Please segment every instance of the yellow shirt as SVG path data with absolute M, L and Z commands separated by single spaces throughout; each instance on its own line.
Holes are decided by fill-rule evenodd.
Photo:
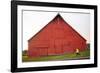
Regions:
M 79 49 L 77 47 L 76 52 L 77 53 L 79 53 Z

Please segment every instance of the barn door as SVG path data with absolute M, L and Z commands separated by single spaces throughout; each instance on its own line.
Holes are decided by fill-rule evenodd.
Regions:
M 54 44 L 54 40 L 51 40 L 49 46 L 48 51 L 48 55 L 55 55 L 55 51 Z
M 73 49 L 73 45 L 70 44 L 72 43 L 68 41 L 64 41 L 66 42 L 63 42 L 63 53 L 65 54 L 72 53 L 74 48 Z
M 39 55 L 42 56 L 47 56 L 47 51 L 48 47 L 40 47 L 38 53 L 39 51 Z
M 55 53 L 59 55 L 62 54 L 62 49 L 63 51 L 62 46 L 62 40 L 60 39 L 56 39 L 54 44 L 55 46 Z

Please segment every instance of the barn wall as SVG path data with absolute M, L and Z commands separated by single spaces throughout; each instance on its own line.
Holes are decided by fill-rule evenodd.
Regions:
M 29 50 L 29 56 L 36 56 L 34 57 L 41 56 L 54 55 L 58 55 L 68 53 L 75 53 L 75 49 L 77 48 L 81 50 L 79 51 L 81 51 L 85 50 L 86 46 L 86 40 L 85 40 L 76 33 L 77 32 L 73 30 L 61 17 L 57 16 L 58 17 L 54 17 L 56 18 L 48 24 L 45 28 L 38 33 L 38 35 L 37 35 L 28 42 L 29 44 L 28 43 L 29 48 L 28 46 Z

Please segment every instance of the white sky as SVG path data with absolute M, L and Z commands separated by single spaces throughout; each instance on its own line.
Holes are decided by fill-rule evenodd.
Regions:
M 57 12 L 44 12 L 30 11 L 23 11 L 23 50 L 27 49 L 28 45 L 26 44 L 28 44 L 28 40 L 33 36 L 40 30 L 49 22 L 59 13 Z M 87 44 L 88 43 L 90 42 L 90 14 L 88 13 L 73 13 L 65 12 L 67 13 L 60 12 L 60 14 L 66 22 L 70 24 L 70 26 L 71 26 L 80 34 L 87 40 Z

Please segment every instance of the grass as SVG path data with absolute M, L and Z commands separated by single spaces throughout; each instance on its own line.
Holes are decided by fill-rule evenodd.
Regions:
M 61 60 L 73 60 L 86 59 L 88 58 L 89 60 L 90 54 L 90 50 L 89 49 L 87 50 L 79 53 L 81 54 L 77 55 L 75 53 L 71 54 L 66 54 L 60 55 L 50 56 L 38 57 L 34 58 L 34 57 L 31 58 L 26 55 L 24 54 L 26 53 L 23 54 L 22 59 L 23 62 L 30 62 L 43 61 L 48 61 Z

